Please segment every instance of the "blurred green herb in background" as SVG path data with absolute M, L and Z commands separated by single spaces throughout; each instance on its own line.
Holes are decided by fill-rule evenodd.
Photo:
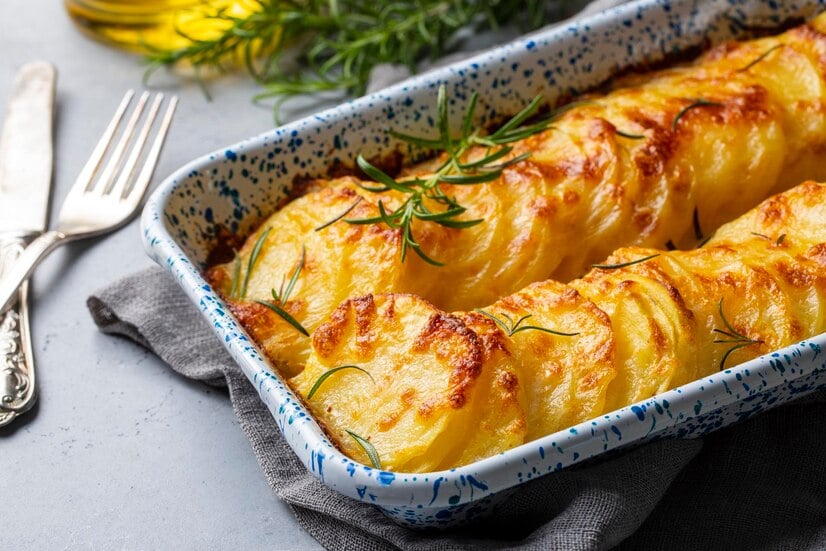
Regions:
M 148 57 L 150 64 L 147 77 L 158 67 L 192 66 L 197 74 L 205 68 L 222 71 L 240 61 L 252 77 L 263 85 L 264 89 L 255 99 L 274 98 L 276 113 L 282 102 L 292 97 L 323 92 L 336 91 L 353 96 L 364 95 L 373 68 L 381 64 L 401 64 L 416 72 L 417 63 L 426 58 L 435 59 L 458 48 L 460 31 L 469 29 L 478 32 L 514 23 L 525 32 L 569 14 L 573 0 L 495 0 L 489 1 L 467 0 L 440 1 L 432 0 L 401 1 L 361 0 L 245 0 L 250 10 L 242 15 L 222 7 L 207 17 L 219 19 L 221 31 L 206 38 L 190 36 L 179 30 L 189 45 L 176 49 L 152 49 Z

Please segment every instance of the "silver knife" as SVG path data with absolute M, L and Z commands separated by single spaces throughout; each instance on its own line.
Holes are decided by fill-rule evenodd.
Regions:
M 53 145 L 52 133 L 56 74 L 55 68 L 47 62 L 33 62 L 22 67 L 16 77 L 0 140 L 0 278 L 6 273 L 27 243 L 46 228 L 52 175 Z M 36 382 L 28 314 L 27 284 L 20 286 L 17 303 L 0 315 L 0 426 L 6 425 L 34 404 L 37 394 Z

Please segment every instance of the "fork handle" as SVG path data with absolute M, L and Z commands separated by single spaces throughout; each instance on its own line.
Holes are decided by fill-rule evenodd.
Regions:
M 31 242 L 14 262 L 10 271 L 4 274 L 0 282 L 0 313 L 4 312 L 12 306 L 16 300 L 19 287 L 26 281 L 32 272 L 47 255 L 61 244 L 69 240 L 70 236 L 58 231 L 48 231 L 41 234 Z
M 17 292 L 17 302 L 14 307 L 0 315 L 0 360 L 2 364 L 0 374 L 0 427 L 8 424 L 20 414 L 28 410 L 35 402 L 37 389 L 28 313 L 27 283 L 25 280 Z M 8 271 L 23 250 L 31 235 L 22 234 L 0 234 L 0 275 Z

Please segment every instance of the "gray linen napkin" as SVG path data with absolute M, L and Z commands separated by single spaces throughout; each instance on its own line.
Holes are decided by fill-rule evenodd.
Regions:
M 150 349 L 181 375 L 213 385 L 228 387 L 230 400 L 271 487 L 291 508 L 301 526 L 329 549 L 606 549 L 622 544 L 625 549 L 826 549 L 826 438 L 822 438 L 826 417 L 826 391 L 818 393 L 702 439 L 660 441 L 625 452 L 611 458 L 539 478 L 520 488 L 491 518 L 467 530 L 438 533 L 415 532 L 396 525 L 374 507 L 337 494 L 320 483 L 295 457 L 254 389 L 170 275 L 156 266 L 113 283 L 87 300 L 92 317 L 103 332 L 127 337 Z

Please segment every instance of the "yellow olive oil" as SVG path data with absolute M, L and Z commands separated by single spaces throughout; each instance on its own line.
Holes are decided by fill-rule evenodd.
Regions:
M 212 17 L 220 11 L 238 17 L 249 14 L 254 8 L 255 2 L 246 0 L 65 0 L 66 8 L 72 18 L 84 32 L 95 38 L 128 50 L 144 53 L 154 50 L 169 50 L 186 46 L 194 39 L 200 40 L 214 37 L 230 25 L 227 21 Z

